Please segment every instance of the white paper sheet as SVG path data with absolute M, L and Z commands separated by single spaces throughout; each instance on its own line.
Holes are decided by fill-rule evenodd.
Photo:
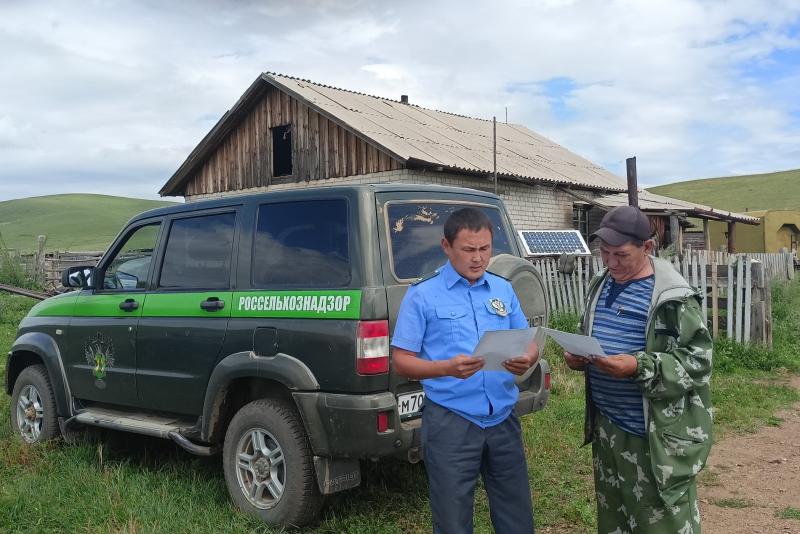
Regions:
M 595 357 L 603 357 L 607 356 L 604 352 L 598 340 L 593 337 L 559 331 L 554 329 L 543 328 L 546 334 L 550 337 L 566 351 L 574 355 L 590 358 Z
M 531 328 L 490 331 L 485 332 L 481 338 L 478 345 L 473 353 L 473 357 L 482 357 L 485 361 L 484 367 L 480 370 L 489 371 L 507 371 L 502 364 L 506 360 L 523 355 L 535 336 L 537 331 L 536 326 Z

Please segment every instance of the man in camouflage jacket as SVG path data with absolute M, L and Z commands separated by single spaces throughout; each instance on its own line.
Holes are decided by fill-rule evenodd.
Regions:
M 607 227 L 633 233 L 643 214 L 637 209 L 625 206 L 622 213 L 609 212 L 595 235 L 601 238 L 601 251 L 607 267 L 592 280 L 587 297 L 588 305 L 579 325 L 582 333 L 603 336 L 595 328 L 597 308 L 603 306 L 604 286 L 615 284 L 619 275 L 619 261 L 611 257 L 619 249 L 641 254 L 649 264 L 642 268 L 651 280 L 652 292 L 645 306 L 644 350 L 595 359 L 590 363 L 568 353 L 564 355 L 570 368 L 586 370 L 586 399 L 585 444 L 592 443 L 598 507 L 598 531 L 603 534 L 646 533 L 700 534 L 700 521 L 696 490 L 696 476 L 705 464 L 711 446 L 712 412 L 709 384 L 712 366 L 712 340 L 703 316 L 699 296 L 669 262 L 650 256 L 652 242 L 629 237 L 624 245 L 617 247 L 606 243 L 620 237 L 602 229 Z M 641 394 L 642 414 L 644 419 L 643 438 L 627 432 L 606 417 L 595 401 L 597 394 L 592 392 L 589 365 L 605 372 L 632 382 Z M 614 224 L 614 216 L 627 224 Z

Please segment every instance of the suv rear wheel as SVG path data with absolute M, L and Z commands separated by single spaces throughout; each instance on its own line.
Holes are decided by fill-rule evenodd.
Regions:
M 58 426 L 54 395 L 46 369 L 41 365 L 33 365 L 24 369 L 18 376 L 13 389 L 11 404 L 10 415 L 13 428 L 17 431 L 26 443 L 36 443 L 52 439 L 58 435 Z
M 261 399 L 247 404 L 236 413 L 227 430 L 223 449 L 223 468 L 228 489 L 235 504 L 246 513 L 260 517 L 263 521 L 275 525 L 300 527 L 314 520 L 322 504 L 322 497 L 318 488 L 313 465 L 313 456 L 302 423 L 293 406 L 281 401 Z

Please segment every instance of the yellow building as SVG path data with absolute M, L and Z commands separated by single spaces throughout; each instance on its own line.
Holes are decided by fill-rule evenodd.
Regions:
M 780 252 L 783 248 L 796 252 L 800 241 L 800 210 L 767 210 L 765 211 L 751 211 L 746 214 L 760 219 L 761 223 L 757 226 L 743 225 L 736 225 L 734 233 L 735 252 L 762 252 L 771 253 Z M 719 250 L 719 247 L 727 247 L 728 231 L 728 225 L 722 222 L 712 221 L 709 225 L 709 229 L 712 249 Z

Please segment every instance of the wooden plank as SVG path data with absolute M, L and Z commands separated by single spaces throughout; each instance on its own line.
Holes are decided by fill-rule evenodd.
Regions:
M 750 338 L 751 310 L 751 263 L 752 261 L 748 256 L 745 261 L 744 301 L 743 314 L 744 321 L 742 341 L 745 343 L 749 342 Z
M 546 289 L 546 295 L 550 311 L 555 309 L 553 301 L 552 284 L 550 283 L 549 274 L 546 264 L 542 259 L 535 261 L 534 265 L 536 265 L 543 279 L 544 284 Z
M 550 289 L 550 293 L 552 301 L 551 309 L 556 312 L 559 308 L 558 303 L 558 287 L 554 275 L 553 268 L 551 260 L 547 258 L 543 260 L 547 270 L 547 274 L 548 282 Z
M 753 342 L 757 342 L 761 344 L 766 344 L 765 331 L 765 319 L 766 303 L 763 301 L 759 302 L 753 302 L 751 310 L 752 318 L 751 327 L 749 332 L 750 338 Z
M 719 334 L 719 315 L 718 298 L 717 275 L 717 264 L 716 257 L 712 255 L 711 266 L 711 290 L 712 312 L 712 335 L 714 339 L 717 339 Z
M 701 252 L 699 255 L 699 264 L 700 277 L 699 282 L 700 288 L 700 292 L 702 300 L 701 304 L 703 317 L 706 325 L 708 324 L 708 308 L 707 297 L 708 293 L 707 280 L 707 276 L 706 272 L 707 268 L 707 259 L 705 253 Z
M 584 292 L 585 288 L 584 271 L 585 273 L 584 264 L 584 258 L 580 256 L 577 260 L 578 287 L 579 303 L 579 310 L 581 311 L 585 309 L 585 305 Z
M 544 258 L 543 263 L 544 267 L 547 273 L 547 286 L 549 290 L 550 298 L 550 309 L 554 311 L 558 310 L 558 297 L 556 294 L 557 288 L 555 283 L 553 279 L 553 271 L 550 267 L 550 260 Z
M 341 168 L 339 138 L 340 138 L 339 127 L 331 121 L 332 132 L 330 132 L 331 144 L 331 153 L 332 163 L 331 170 L 332 172 L 331 177 L 337 177 L 341 176 Z
M 734 266 L 735 260 L 729 258 L 728 265 L 728 271 L 726 299 L 726 310 L 727 314 L 726 329 L 727 338 L 733 340 L 734 338 L 733 323 L 734 312 L 733 308 L 734 300 L 733 286 L 734 280 Z
M 742 310 L 742 296 L 744 272 L 744 264 L 742 256 L 738 256 L 736 266 L 736 296 L 735 300 L 736 314 L 734 330 L 735 328 L 735 340 L 740 343 L 742 342 L 742 327 L 743 323 Z
M 567 309 L 570 311 L 575 311 L 576 308 L 574 304 L 572 286 L 571 276 L 564 273 L 561 273 L 562 278 L 566 293 L 565 294 L 567 301 Z
M 318 179 L 323 179 L 329 176 L 327 168 L 328 168 L 328 122 L 327 118 L 320 115 L 319 118 L 319 156 L 320 160 L 319 169 L 319 174 Z

